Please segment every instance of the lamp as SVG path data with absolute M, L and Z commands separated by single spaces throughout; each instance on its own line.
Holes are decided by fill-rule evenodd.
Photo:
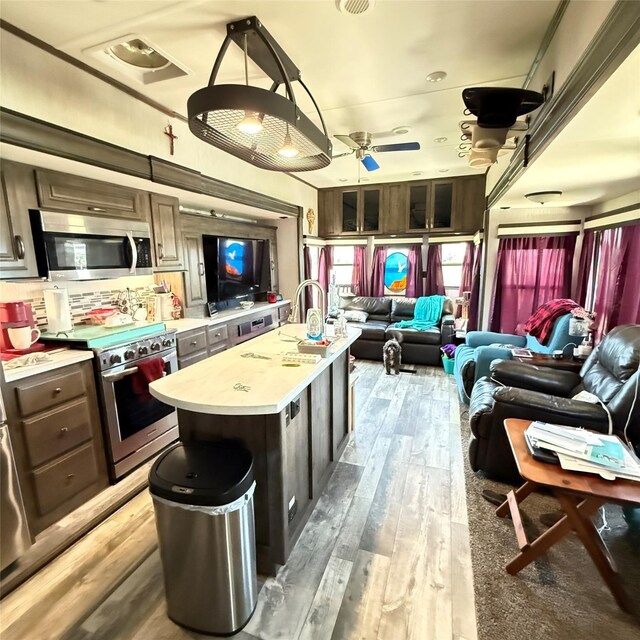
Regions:
M 276 171 L 305 171 L 323 168 L 330 164 L 332 147 L 323 118 L 313 97 L 301 79 L 299 70 L 258 19 L 254 16 L 227 24 L 227 34 L 215 61 L 208 85 L 192 94 L 187 102 L 188 122 L 191 132 L 203 141 L 261 168 Z M 223 59 L 232 40 L 244 50 L 245 84 L 214 84 Z M 298 107 L 292 87 L 294 80 L 300 83 L 311 99 L 324 131 L 317 128 Z M 274 82 L 269 90 L 248 85 L 247 61 L 250 57 Z M 282 84 L 286 95 L 275 93 Z
M 562 196 L 562 191 L 542 191 L 538 192 L 526 193 L 524 197 L 532 201 L 540 204 L 544 204 L 548 202 L 556 200 Z

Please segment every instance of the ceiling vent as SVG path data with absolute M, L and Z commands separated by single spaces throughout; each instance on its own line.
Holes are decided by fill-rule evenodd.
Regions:
M 138 34 L 128 34 L 115 39 L 83 50 L 83 52 L 120 73 L 132 78 L 145 85 L 188 75 L 192 73 L 147 38 Z
M 368 13 L 373 9 L 376 0 L 336 0 L 336 8 L 342 13 L 353 15 L 362 15 Z

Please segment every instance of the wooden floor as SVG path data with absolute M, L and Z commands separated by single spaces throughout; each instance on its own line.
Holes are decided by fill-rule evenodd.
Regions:
M 283 640 L 366 639 L 477 639 L 457 400 L 452 377 L 433 367 L 416 367 L 416 374 L 384 375 L 381 363 L 357 362 L 360 375 L 356 389 L 356 431 L 285 567 L 262 584 L 256 611 L 244 631 L 233 637 L 243 640 L 279 638 Z M 39 640 L 47 638 L 167 640 L 205 637 L 179 628 L 167 619 L 151 502 L 146 490 L 0 603 L 0 637 L 4 640 Z

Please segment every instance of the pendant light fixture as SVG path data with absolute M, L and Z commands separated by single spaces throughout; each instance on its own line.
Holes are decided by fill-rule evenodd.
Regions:
M 299 70 L 258 19 L 254 16 L 227 24 L 227 34 L 214 64 L 208 86 L 191 95 L 187 103 L 189 127 L 192 133 L 202 140 L 263 169 L 289 172 L 314 170 L 328 166 L 331 161 L 332 148 L 323 118 L 313 97 L 301 79 Z M 245 84 L 214 84 L 222 62 L 231 41 L 243 49 L 245 70 Z M 297 105 L 292 86 L 295 80 L 306 90 L 316 110 L 323 129 L 318 129 Z M 270 90 L 250 86 L 248 80 L 248 58 L 257 64 L 273 81 Z M 285 96 L 276 92 L 283 85 Z

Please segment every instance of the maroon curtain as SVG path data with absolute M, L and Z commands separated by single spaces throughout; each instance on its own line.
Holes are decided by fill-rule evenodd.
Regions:
M 473 273 L 471 289 L 471 296 L 469 304 L 469 317 L 467 325 L 467 331 L 477 330 L 479 327 L 478 319 L 481 275 L 481 270 L 483 247 L 482 242 L 476 246 L 474 253 Z
M 575 246 L 575 235 L 568 236 L 509 238 L 501 238 L 499 245 L 493 291 L 493 301 L 490 317 L 489 330 L 504 333 L 523 333 L 522 326 L 537 307 L 543 303 L 556 298 L 569 298 L 571 291 L 571 281 L 572 263 Z
M 362 245 L 356 245 L 353 247 L 354 251 L 354 259 L 351 283 L 352 292 L 357 296 L 369 296 L 369 289 L 366 270 L 366 246 Z
M 303 250 L 304 272 L 304 279 L 312 279 L 311 267 L 310 247 L 304 246 Z M 312 292 L 311 287 L 306 287 L 304 295 L 304 308 L 305 312 L 313 306 Z
M 411 297 L 415 298 L 423 296 L 423 278 L 422 257 L 421 253 L 422 245 L 413 244 L 408 247 L 408 261 L 407 276 L 406 293 L 407 297 Z
M 593 269 L 597 244 L 596 240 L 597 236 L 595 231 L 586 231 L 584 235 L 579 264 L 578 279 L 575 299 L 580 305 L 585 306 L 587 302 L 587 297 L 589 288 L 590 278 Z
M 599 254 L 599 269 L 595 294 L 596 330 L 596 341 L 617 325 L 631 323 L 640 323 L 640 250 L 640 224 L 609 229 L 603 231 Z
M 468 242 L 465 251 L 462 268 L 461 279 L 458 296 L 462 297 L 465 291 L 471 291 L 473 276 L 474 250 L 474 246 L 473 242 Z M 455 317 L 461 317 L 462 313 L 462 305 L 457 305 Z
M 326 307 L 328 295 L 328 287 L 330 279 L 330 275 L 333 265 L 333 247 L 328 245 L 320 249 L 318 275 L 318 281 L 325 292 L 325 307 L 324 311 L 326 314 Z
M 427 257 L 426 274 L 425 291 L 425 295 L 445 295 L 442 270 L 442 253 L 441 244 L 430 244 L 428 248 Z
M 376 297 L 384 296 L 384 273 L 385 263 L 387 256 L 387 247 L 380 245 L 375 247 L 373 256 L 371 277 L 370 284 L 370 292 L 371 296 Z

